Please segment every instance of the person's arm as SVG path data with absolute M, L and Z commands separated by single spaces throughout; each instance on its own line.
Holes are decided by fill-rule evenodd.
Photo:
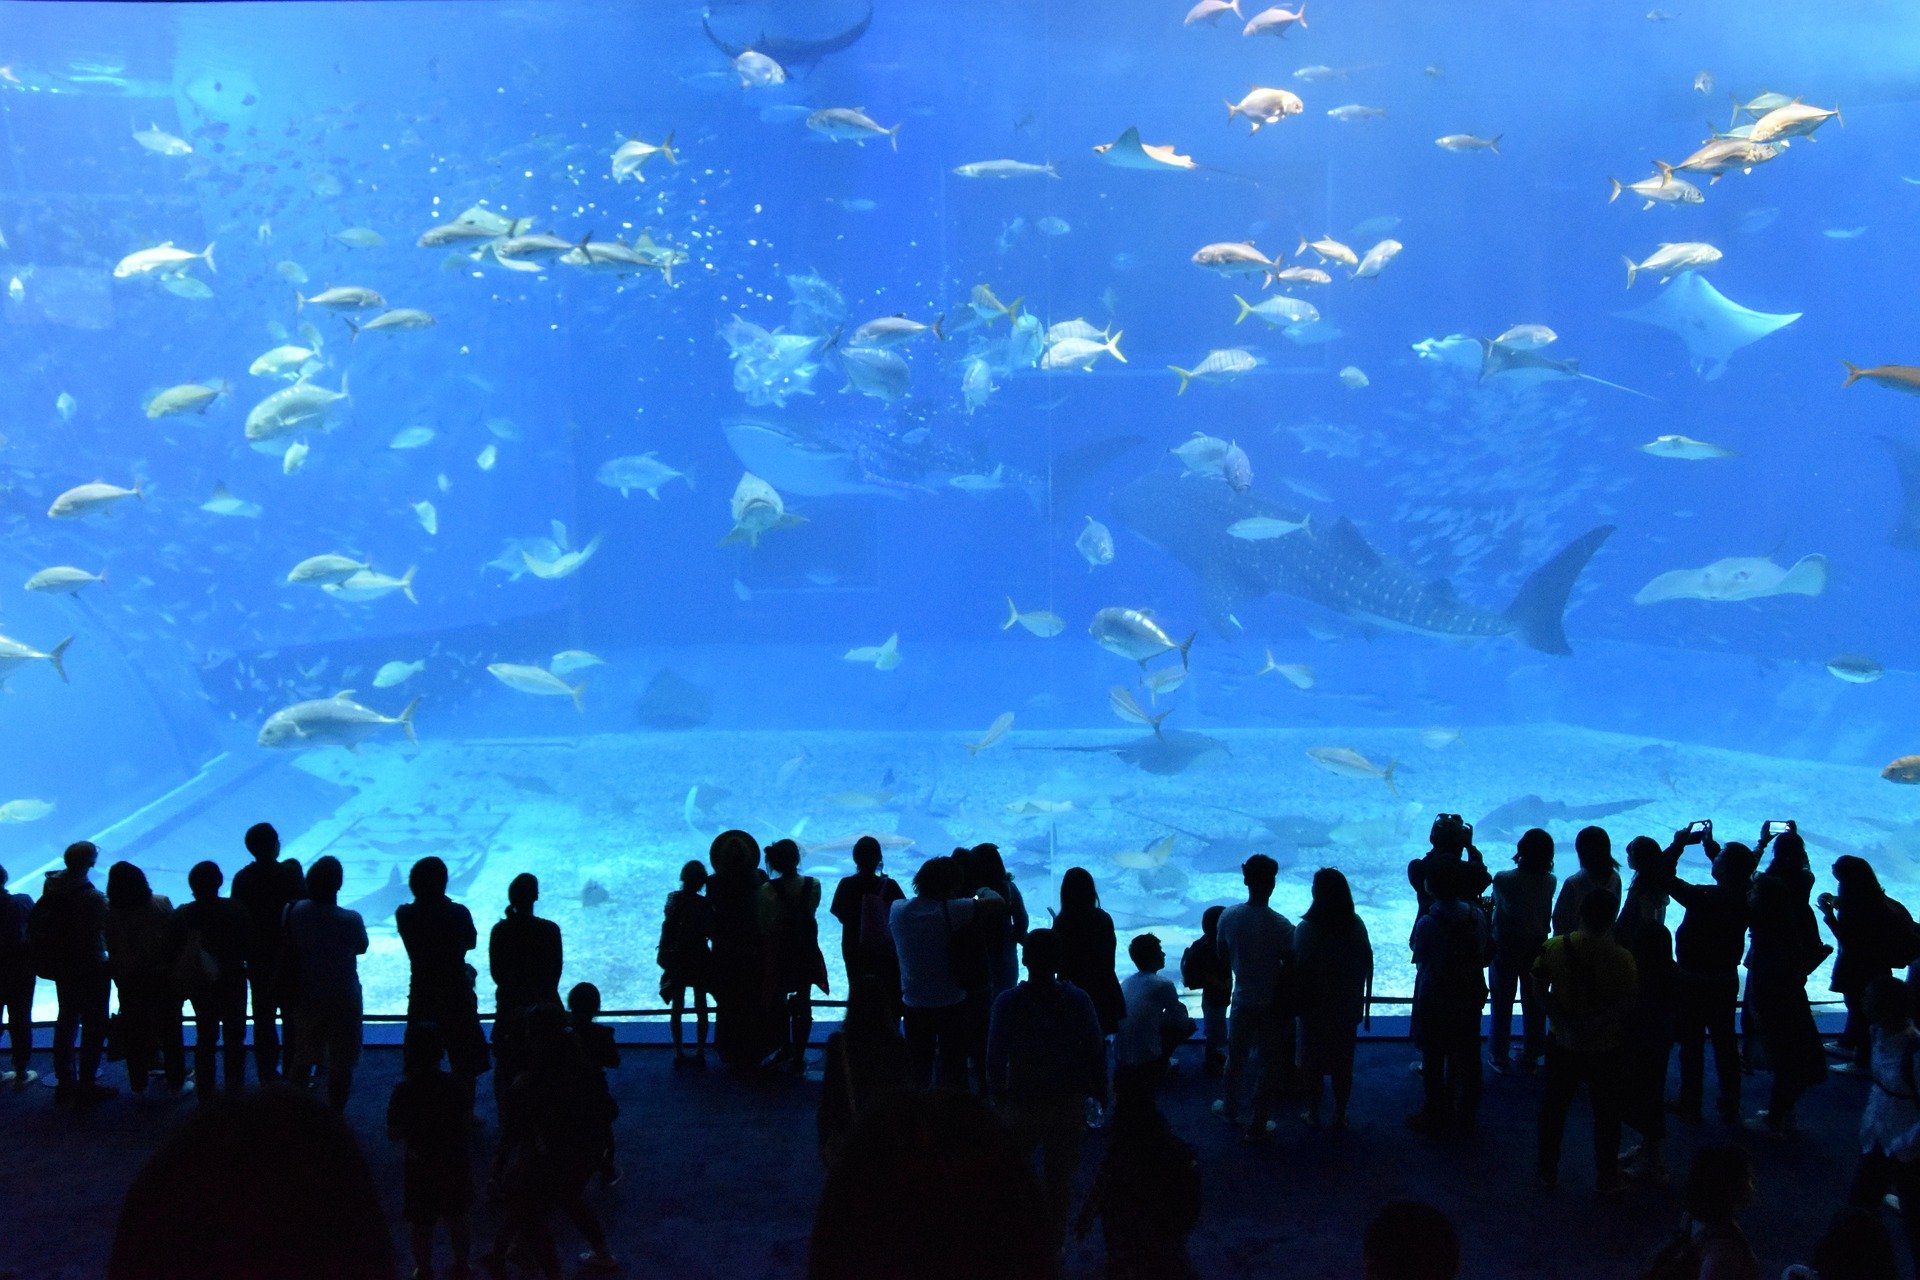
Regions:
M 550 971 L 556 990 L 564 969 L 564 934 L 557 922 L 553 922 L 554 926 L 551 932 L 552 942 L 550 962 Z
M 488 970 L 490 978 L 497 988 L 501 983 L 502 971 L 502 957 L 501 934 L 503 922 L 494 925 L 490 931 L 488 950 Z
M 351 918 L 355 932 L 354 937 L 354 952 L 355 956 L 366 954 L 370 947 L 370 942 L 363 918 L 358 912 L 348 911 L 347 913 Z
M 1084 992 L 1076 1003 L 1077 1013 L 1072 1017 L 1077 1026 L 1070 1026 L 1069 1031 L 1080 1048 L 1081 1089 L 1084 1097 L 1105 1102 L 1107 1093 L 1105 1035 L 1093 1002 Z
M 1008 884 L 1011 895 L 1012 922 L 1011 935 L 1014 943 L 1019 944 L 1023 942 L 1029 929 L 1029 915 L 1022 895 L 1017 885 L 1010 880 Z
M 471 913 L 464 905 L 454 904 L 459 907 L 459 928 L 458 932 L 459 950 L 462 956 L 473 950 L 477 943 L 477 930 Z

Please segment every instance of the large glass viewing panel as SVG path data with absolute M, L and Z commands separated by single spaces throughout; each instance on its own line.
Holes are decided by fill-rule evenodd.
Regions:
M 1581 825 L 1662 838 L 1694 818 L 1751 841 L 1764 819 L 1797 819 L 1822 882 L 1837 852 L 1866 854 L 1894 894 L 1920 901 L 1918 769 L 1883 766 L 1920 748 L 1915 579 L 1920 543 L 1915 312 L 1919 23 L 1902 3 L 1753 6 L 1315 1 L 1307 15 L 1202 3 L 711 3 L 0 5 L 0 675 L 0 857 L 24 892 L 76 837 L 140 864 L 178 902 L 194 861 L 241 865 L 244 827 L 272 819 L 302 862 L 332 853 L 376 938 L 363 968 L 372 1010 L 404 1008 L 405 962 L 390 920 L 412 861 L 438 853 L 485 931 L 523 870 L 567 933 L 567 981 L 596 980 L 614 1009 L 655 1003 L 654 941 L 665 891 L 722 828 L 795 838 L 830 890 L 860 832 L 883 834 L 894 875 L 959 843 L 998 842 L 1038 919 L 1070 866 L 1089 867 L 1123 935 L 1152 928 L 1176 955 L 1255 851 L 1280 860 L 1279 907 L 1297 917 L 1316 867 L 1344 868 L 1374 935 L 1383 995 L 1409 993 L 1407 865 L 1438 811 L 1464 814 L 1495 870 L 1530 825 L 1552 831 L 1564 878 Z

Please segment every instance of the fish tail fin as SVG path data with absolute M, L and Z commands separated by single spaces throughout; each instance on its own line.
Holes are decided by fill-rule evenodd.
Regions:
M 1056 179 L 1060 178 L 1056 162 L 1049 160 L 1043 166 L 1046 173 L 1049 177 Z
M 420 697 L 416 697 L 410 701 L 397 718 L 409 742 L 417 745 L 419 740 L 414 726 L 414 716 L 420 701 Z
M 413 589 L 413 584 L 417 570 L 417 566 L 408 569 L 400 581 L 400 589 L 408 600 L 415 605 L 420 604 Z
M 1162 736 L 1161 724 L 1172 712 L 1174 708 L 1170 708 L 1155 715 L 1147 717 L 1147 722 L 1156 736 Z
M 930 326 L 935 335 L 937 340 L 943 342 L 948 340 L 944 331 L 945 313 L 936 315 Z
M 136 481 L 131 491 L 136 500 L 144 503 L 145 497 L 143 490 L 143 482 Z
M 1495 134 L 1488 144 L 1488 150 L 1496 154 L 1500 154 L 1499 149 L 1499 144 L 1504 135 L 1502 134 Z M 1300 25 L 1304 26 L 1304 22 Z
M 1639 269 L 1637 264 L 1629 257 L 1623 256 L 1627 272 L 1627 288 L 1631 290 Z
M 976 758 L 979 752 L 982 748 L 982 744 L 976 743 L 966 743 L 965 746 L 970 759 Z
M 205 262 L 210 272 L 218 274 L 214 256 L 215 242 L 209 242 L 201 256 Z
M 897 125 L 887 130 L 892 150 L 897 153 L 898 149 L 898 135 L 902 125 Z
M 1394 780 L 1394 776 L 1399 762 L 1391 759 L 1384 767 L 1382 771 L 1382 779 L 1391 794 L 1398 798 L 1398 792 Z
M 1127 363 L 1127 359 L 1120 350 L 1118 345 L 1123 332 L 1116 332 L 1102 345 L 1119 363 Z
M 670 163 L 677 165 L 679 161 L 679 157 L 673 147 L 673 131 L 669 131 L 661 144 L 661 152 Z
M 1845 122 L 1841 113 L 1840 104 L 1836 101 L 1833 111 L 1833 118 L 1837 121 L 1844 127 Z
M 1295 251 L 1294 256 L 1299 257 L 1303 256 L 1309 248 L 1309 243 L 1306 237 L 1302 234 L 1299 239 L 1299 244 Z
M 1183 395 L 1188 388 L 1192 375 L 1191 371 L 1175 366 L 1167 366 L 1171 371 L 1176 373 L 1180 380 L 1176 395 Z
M 1614 531 L 1614 526 L 1602 524 L 1570 542 L 1526 580 L 1504 614 L 1514 630 L 1529 647 L 1544 653 L 1563 655 L 1572 653 L 1562 627 L 1569 593 L 1591 557 Z
M 1019 612 L 1013 598 L 1009 596 L 1007 600 L 1009 611 L 1008 618 L 1001 628 L 1004 632 L 1014 627 L 1018 621 Z
M 350 346 L 356 341 L 361 328 L 354 321 L 343 317 L 343 321 L 350 330 Z
M 341 382 L 340 394 L 343 399 L 351 400 L 351 395 L 349 387 L 349 382 L 350 372 L 343 372 Z
M 1610 178 L 1611 190 L 1608 200 L 1609 203 L 1616 201 L 1622 192 L 1623 188 L 1622 184 L 1616 179 Z
M 1253 311 L 1252 305 L 1239 295 L 1235 293 L 1234 298 L 1240 309 L 1234 324 L 1242 323 Z
M 1010 322 L 1017 321 L 1025 296 L 1018 296 L 1010 303 L 1004 306 L 1003 311 Z
M 304 294 L 296 289 L 296 312 L 302 311 L 307 300 Z
M 48 657 L 55 671 L 64 683 L 69 682 L 64 665 L 64 654 L 72 642 L 73 637 L 69 636 L 58 644 L 49 652 Z
M 1183 670 L 1190 669 L 1189 655 L 1191 647 L 1197 637 L 1197 631 L 1194 631 L 1177 647 L 1181 657 Z
M 584 691 L 587 686 L 587 682 L 583 680 L 578 684 L 570 687 L 569 692 L 574 706 L 577 712 L 584 713 L 584 706 L 583 697 Z
M 1842 388 L 1850 386 L 1864 375 L 1864 371 L 1850 362 L 1843 360 L 1842 362 L 1847 371 L 1847 376 Z
M 1233 101 L 1222 99 L 1229 112 L 1229 122 L 1239 114 L 1239 107 Z
M 1732 104 L 1732 116 L 1728 128 L 1731 129 L 1737 126 L 1743 107 L 1737 95 L 1730 93 L 1730 100 Z
M 1234 14 L 1237 19 L 1244 20 L 1245 16 L 1240 7 L 1240 0 L 1230 0 L 1228 6 L 1228 10 Z
M 1660 171 L 1662 175 L 1662 185 L 1672 182 L 1674 178 L 1675 166 L 1664 161 L 1656 160 L 1655 165 Z

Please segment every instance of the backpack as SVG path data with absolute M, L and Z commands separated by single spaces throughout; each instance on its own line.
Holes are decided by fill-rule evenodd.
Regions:
M 984 933 L 976 922 L 955 928 L 947 902 L 942 902 L 942 913 L 947 925 L 950 974 L 954 983 L 969 993 L 983 992 L 990 986 L 990 979 Z
M 172 975 L 179 991 L 189 997 L 203 995 L 217 984 L 221 976 L 221 968 L 217 960 L 205 949 L 203 932 L 196 928 L 186 931 L 184 943 L 172 967 Z
M 62 934 L 67 910 L 58 893 L 43 892 L 28 912 L 26 927 L 27 949 L 34 971 L 40 979 L 57 980 L 65 975 L 68 946 Z
M 891 953 L 894 947 L 890 925 L 891 903 L 882 888 L 861 895 L 858 906 L 857 925 L 857 938 L 860 949 L 868 954 Z M 891 882 L 883 879 L 882 886 Z
M 1920 959 L 1920 933 L 1907 907 L 1889 897 L 1885 902 L 1888 911 L 1886 959 L 1892 968 L 1903 969 Z

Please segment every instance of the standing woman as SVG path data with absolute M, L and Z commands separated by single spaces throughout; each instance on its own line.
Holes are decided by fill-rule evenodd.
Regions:
M 1053 931 L 1060 950 L 1059 978 L 1078 987 L 1091 998 L 1104 1035 L 1114 1035 L 1126 1010 L 1116 970 L 1117 937 L 1111 916 L 1101 908 L 1094 879 L 1086 869 L 1074 866 L 1063 875 L 1060 891 L 1060 906 L 1054 917 Z
M 1804 1091 L 1826 1078 L 1826 1061 L 1805 989 L 1806 979 L 1833 950 L 1821 942 L 1809 900 L 1814 882 L 1801 836 L 1791 829 L 1774 838 L 1772 858 L 1766 870 L 1754 878 L 1751 894 L 1750 944 L 1747 956 L 1749 1007 L 1760 1023 L 1760 1032 L 1773 1075 L 1769 1107 L 1747 1123 L 1749 1128 L 1776 1134 L 1788 1133 L 1794 1126 L 1793 1108 Z
M 489 974 L 496 987 L 492 1050 L 495 1061 L 494 1088 L 496 1107 L 503 1110 L 507 1088 L 526 1065 L 526 1013 L 535 1006 L 559 1004 L 558 984 L 563 968 L 563 941 L 558 923 L 535 915 L 540 886 L 534 874 L 522 872 L 510 882 L 505 916 L 491 928 L 488 948 Z
M 1857 856 L 1846 855 L 1836 859 L 1831 870 L 1839 888 L 1837 894 L 1821 894 L 1817 901 L 1823 920 L 1838 944 L 1829 989 L 1843 996 L 1847 1019 L 1838 1043 L 1849 1060 L 1842 1070 L 1864 1071 L 1870 1068 L 1872 1023 L 1866 1012 L 1866 990 L 1876 978 L 1888 976 L 1914 958 L 1913 923 L 1905 908 L 1887 896 L 1870 864 Z
M 857 976 L 869 973 L 881 979 L 883 986 L 891 991 L 894 1005 L 898 1007 L 900 982 L 899 961 L 891 938 L 890 915 L 893 903 L 906 898 L 901 886 L 883 871 L 883 849 L 877 837 L 863 834 L 853 845 L 854 874 L 841 878 L 831 901 L 830 913 L 841 926 L 841 950 L 851 998 L 852 985 Z
M 174 907 L 166 896 L 154 894 L 144 873 L 130 862 L 118 861 L 109 870 L 106 887 L 105 933 L 110 974 L 118 991 L 120 1012 L 115 1023 L 122 1040 L 130 1090 L 138 1096 L 146 1092 L 150 1069 L 163 1061 L 167 1086 L 176 1091 L 184 1086 L 186 1074 L 182 1021 L 182 996 L 176 986 L 168 947 Z
M 670 1011 L 670 1031 L 676 1071 L 686 1065 L 704 1071 L 709 1029 L 708 994 L 712 987 L 713 908 L 702 892 L 710 880 L 706 866 L 697 860 L 688 860 L 681 869 L 679 889 L 668 893 L 655 960 L 662 971 L 660 995 Z M 692 995 L 696 1021 L 696 1047 L 693 1055 L 685 1051 L 684 1019 L 689 991 Z
M 732 1068 L 756 1067 L 765 1055 L 767 1039 L 761 997 L 765 963 L 756 912 L 757 894 L 766 877 L 759 867 L 761 849 L 752 836 L 742 830 L 729 830 L 715 837 L 710 847 L 709 862 L 713 872 L 706 889 L 712 912 L 712 993 L 716 1003 L 714 1046 L 722 1062 Z
M 1503 1074 L 1514 1065 L 1511 1052 L 1513 1010 L 1517 1001 L 1521 1009 L 1522 1039 L 1519 1063 L 1525 1070 L 1537 1070 L 1545 1053 L 1546 1017 L 1543 999 L 1532 969 L 1552 929 L 1551 920 L 1556 878 L 1552 870 L 1556 848 L 1549 832 L 1535 827 L 1522 834 L 1517 844 L 1513 868 L 1494 875 L 1492 929 L 1494 951 L 1490 972 L 1492 1005 L 1489 1050 L 1490 1067 Z
M 470 1109 L 477 1078 L 490 1068 L 489 1048 L 479 1020 L 476 971 L 465 959 L 477 944 L 477 932 L 469 909 L 448 897 L 449 872 L 444 860 L 431 855 L 415 862 L 407 879 L 414 900 L 395 909 L 396 926 L 410 962 L 408 1023 L 431 1022 L 444 1033 L 449 1068 L 464 1092 Z
M 824 993 L 830 989 L 824 959 L 818 944 L 817 916 L 822 894 L 817 878 L 799 875 L 800 849 L 794 841 L 785 838 L 766 847 L 766 862 L 774 878 L 757 889 L 756 918 L 764 945 L 766 972 L 763 993 L 774 1045 L 772 1063 L 798 1074 L 804 1070 L 812 1023 L 810 990 L 816 986 Z
M 1375 962 L 1366 926 L 1355 910 L 1349 882 L 1338 869 L 1322 868 L 1312 879 L 1312 901 L 1294 935 L 1300 1005 L 1300 1051 L 1302 1075 L 1312 1091 L 1306 1112 L 1309 1125 L 1319 1125 L 1321 1110 L 1321 1079 L 1331 1077 L 1334 1106 L 1333 1127 L 1346 1129 L 1358 1028 L 1368 1016 Z
M 1007 904 L 1007 914 L 990 933 L 987 944 L 987 964 L 990 1000 L 1016 985 L 1020 981 L 1019 949 L 1024 940 L 1029 924 L 1028 912 L 1019 888 L 1005 866 L 1001 852 L 997 845 L 986 843 L 974 847 L 970 852 L 970 861 L 976 888 L 990 892 Z

